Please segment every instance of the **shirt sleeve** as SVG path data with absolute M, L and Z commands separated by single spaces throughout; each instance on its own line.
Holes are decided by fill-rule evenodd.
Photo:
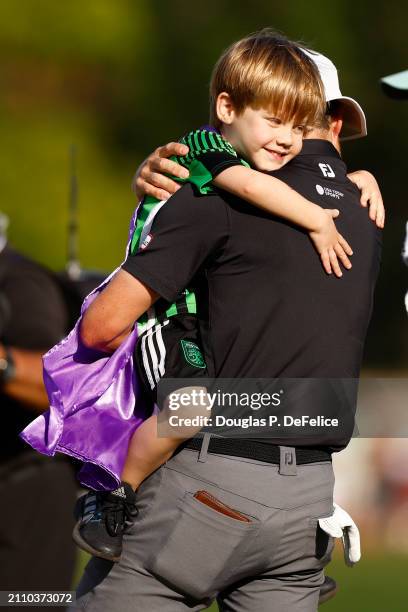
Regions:
M 174 158 L 177 162 L 187 168 L 190 174 L 187 179 L 181 179 L 181 182 L 189 182 L 195 185 L 201 195 L 213 192 L 211 183 L 215 177 L 228 167 L 239 165 L 250 166 L 247 162 L 240 158 L 230 143 L 223 138 L 219 133 L 213 130 L 200 128 L 187 134 L 179 141 L 189 147 L 189 153 L 185 156 L 178 156 Z
M 229 226 L 226 205 L 220 197 L 215 195 L 200 199 L 190 185 L 185 185 L 164 204 L 155 218 L 150 232 L 139 249 L 133 254 L 129 254 L 122 268 L 148 286 L 169 302 L 173 302 L 190 283 L 198 271 L 216 261 L 221 257 L 229 232 Z
M 211 128 L 200 128 L 189 133 L 178 141 L 189 147 L 189 153 L 185 156 L 172 156 L 172 159 L 189 170 L 189 175 L 187 179 L 171 176 L 174 181 L 181 183 L 189 183 L 194 185 L 198 194 L 205 195 L 215 193 L 212 182 L 222 171 L 229 167 L 239 165 L 250 167 L 246 161 L 240 158 L 230 143 L 223 138 L 218 132 Z M 149 215 L 160 200 L 150 196 L 145 196 L 138 210 L 136 224 L 131 243 L 131 250 L 133 254 L 138 249 L 144 225 Z

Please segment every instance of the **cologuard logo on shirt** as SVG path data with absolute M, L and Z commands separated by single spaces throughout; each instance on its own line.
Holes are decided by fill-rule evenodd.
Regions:
M 343 193 L 337 190 L 328 187 L 324 187 L 318 184 L 316 184 L 316 190 L 319 195 L 323 196 L 323 195 L 331 197 L 339 200 L 344 197 Z
M 151 242 L 153 238 L 153 234 L 149 233 L 151 234 L 148 234 L 141 244 L 139 248 L 143 250 L 146 249 Z

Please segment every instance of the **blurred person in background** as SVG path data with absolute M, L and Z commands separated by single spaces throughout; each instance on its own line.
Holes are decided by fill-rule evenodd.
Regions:
M 382 544 L 389 549 L 402 553 L 408 553 L 408 442 L 406 438 L 376 439 L 372 452 L 372 460 L 376 470 L 377 478 L 377 492 L 375 520 L 376 535 L 382 539 Z
M 380 82 L 384 93 L 390 98 L 398 100 L 408 100 L 408 70 L 402 71 L 382 78 Z M 405 240 L 402 253 L 402 257 L 405 264 L 408 265 L 408 223 L 407 221 L 406 228 Z M 408 291 L 405 296 L 405 307 L 408 313 Z
M 16 251 L 7 242 L 7 218 L 0 214 L 0 397 L 2 417 L 2 442 L 0 448 L 0 494 L 2 501 L 0 512 L 0 590 L 70 590 L 75 560 L 75 550 L 70 538 L 73 524 L 72 508 L 76 495 L 76 486 L 72 467 L 64 457 L 48 458 L 32 451 L 18 438 L 18 434 L 37 414 L 47 409 L 49 405 L 42 378 L 42 354 L 65 335 L 67 323 L 67 312 L 59 289 L 50 272 L 35 262 Z
M 404 245 L 402 254 L 403 260 L 406 265 L 408 265 L 408 223 L 407 221 L 406 228 L 406 232 Z M 408 291 L 405 296 L 405 306 L 408 313 Z
M 405 438 L 379 439 L 375 441 L 372 451 L 372 462 L 375 466 L 378 480 L 376 506 L 378 510 L 375 514 L 376 527 L 376 534 L 380 534 L 383 544 L 389 549 L 403 553 L 408 552 L 408 450 L 408 442 Z M 395 100 L 408 100 L 408 69 L 382 78 L 380 82 L 384 93 L 389 97 Z M 408 266 L 408 223 L 407 221 L 402 252 L 402 261 Z M 405 306 L 408 313 L 408 291 L 405 296 Z

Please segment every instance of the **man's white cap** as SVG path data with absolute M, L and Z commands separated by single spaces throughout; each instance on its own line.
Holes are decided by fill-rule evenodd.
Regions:
M 360 105 L 352 97 L 343 96 L 340 90 L 338 75 L 337 69 L 331 60 L 323 55 L 309 49 L 301 48 L 315 63 L 319 71 L 325 90 L 326 102 L 330 102 L 335 100 L 341 103 L 343 114 L 343 124 L 340 136 L 340 140 L 350 140 L 360 138 L 367 135 L 367 128 L 365 115 Z

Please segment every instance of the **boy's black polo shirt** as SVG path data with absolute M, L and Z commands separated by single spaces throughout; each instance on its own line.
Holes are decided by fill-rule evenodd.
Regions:
M 334 147 L 325 140 L 306 140 L 301 153 L 283 168 L 274 174 L 304 196 L 325 208 L 338 208 L 341 214 L 335 225 L 353 247 L 352 267 L 341 279 L 326 274 L 307 234 L 298 228 L 268 214 L 225 192 L 218 195 L 198 196 L 190 185 L 183 186 L 163 207 L 154 222 L 151 240 L 147 248 L 129 257 L 123 268 L 159 293 L 166 300 L 173 301 L 185 286 L 197 286 L 199 294 L 208 290 L 209 344 L 211 348 L 215 376 L 225 378 L 244 377 L 263 378 L 286 377 L 358 377 L 364 341 L 372 307 L 372 299 L 380 261 L 380 233 L 359 202 L 359 191 L 346 177 L 346 167 Z

